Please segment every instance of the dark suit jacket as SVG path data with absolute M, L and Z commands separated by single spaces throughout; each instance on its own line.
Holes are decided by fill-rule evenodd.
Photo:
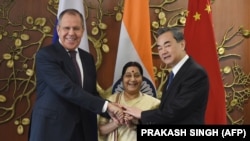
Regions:
M 183 65 L 177 73 L 168 89 L 164 89 L 159 108 L 155 110 L 143 111 L 141 116 L 141 120 L 142 124 L 204 124 L 205 112 L 208 98 L 209 88 L 209 83 L 208 76 L 205 70 L 199 65 L 190 57 Z
M 81 88 L 77 77 L 77 73 L 66 50 L 58 42 L 47 47 L 41 48 L 36 55 L 36 67 L 37 89 L 36 101 L 33 107 L 29 141 L 97 141 L 97 128 L 96 113 L 101 113 L 105 100 L 99 97 L 96 88 L 96 72 L 95 63 L 92 55 L 80 49 L 79 50 L 80 56 L 82 63 L 82 67 L 84 71 L 84 88 Z

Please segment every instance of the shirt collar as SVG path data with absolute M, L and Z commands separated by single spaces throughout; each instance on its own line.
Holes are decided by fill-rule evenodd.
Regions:
M 173 75 L 177 74 L 177 73 L 179 70 L 188 59 L 189 57 L 190 56 L 186 55 L 180 60 L 182 61 L 180 61 L 172 68 L 172 72 L 175 74 Z

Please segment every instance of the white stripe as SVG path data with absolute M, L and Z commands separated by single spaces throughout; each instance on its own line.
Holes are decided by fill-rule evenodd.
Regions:
M 141 64 L 143 68 L 144 76 L 148 78 L 148 79 L 152 81 L 150 76 L 143 63 L 137 52 L 137 51 L 134 46 L 131 40 L 127 30 L 125 26 L 123 20 L 121 24 L 121 29 L 119 42 L 117 56 L 115 68 L 113 84 L 121 78 L 122 71 L 123 67 L 127 62 L 132 61 L 136 61 Z M 151 57 L 150 55 L 149 57 Z

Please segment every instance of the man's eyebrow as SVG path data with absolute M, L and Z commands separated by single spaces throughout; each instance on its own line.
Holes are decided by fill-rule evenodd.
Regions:
M 165 45 L 171 42 L 169 41 L 165 41 L 163 45 Z M 156 44 L 156 47 L 159 47 L 161 45 Z
M 165 45 L 171 42 L 169 41 L 165 41 L 164 44 Z

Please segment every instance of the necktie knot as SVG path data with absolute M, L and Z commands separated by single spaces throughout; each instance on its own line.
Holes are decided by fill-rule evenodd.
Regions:
M 68 51 L 72 59 L 75 59 L 76 58 L 76 54 L 77 52 L 73 50 L 74 51 Z

